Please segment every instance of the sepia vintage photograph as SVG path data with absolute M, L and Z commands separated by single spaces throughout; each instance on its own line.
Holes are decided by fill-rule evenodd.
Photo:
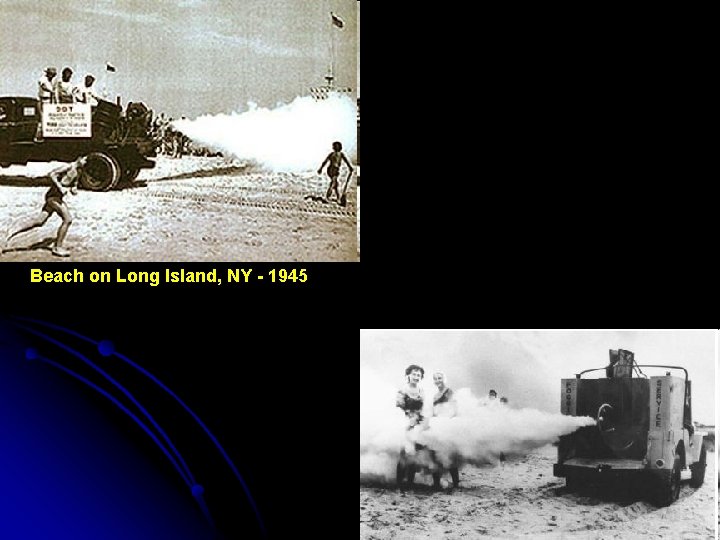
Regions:
M 4 0 L 0 5 L 0 41 L 3 53 L 0 87 L 0 262 L 105 261 L 359 261 L 359 2 L 355 0 L 273 0 L 163 0 L 141 3 L 130 0 L 96 0 L 58 5 L 36 0 Z
M 712 330 L 658 331 L 596 330 L 580 331 L 360 330 L 360 540 L 504 538 L 622 539 L 658 538 L 713 539 L 716 533 L 715 390 L 716 332 Z

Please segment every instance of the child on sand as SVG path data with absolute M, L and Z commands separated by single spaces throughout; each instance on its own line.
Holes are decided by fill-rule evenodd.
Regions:
M 343 160 L 349 168 L 348 182 L 353 171 L 353 168 L 345 155 L 342 151 L 342 143 L 335 141 L 332 145 L 333 151 L 325 159 L 318 170 L 318 174 L 322 174 L 322 170 L 326 163 L 330 163 L 327 169 L 327 175 L 331 178 L 331 182 L 326 194 L 326 198 L 329 200 L 334 189 L 339 204 L 343 204 L 342 203 L 338 188 L 338 179 L 342 162 Z
M 63 248 L 63 243 L 69 227 L 72 222 L 72 217 L 63 198 L 67 193 L 76 194 L 79 179 L 87 162 L 87 157 L 83 156 L 68 165 L 58 168 L 50 172 L 51 186 L 45 195 L 45 202 L 40 212 L 20 219 L 9 228 L 5 241 L 5 245 L 16 235 L 44 225 L 55 211 L 61 217 L 62 223 L 59 228 L 54 246 L 52 250 L 53 255 L 64 257 L 70 256 L 70 252 Z M 0 253 L 2 252 L 3 244 L 0 248 Z

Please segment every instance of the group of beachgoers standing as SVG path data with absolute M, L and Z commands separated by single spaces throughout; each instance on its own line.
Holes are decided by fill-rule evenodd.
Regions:
M 420 429 L 428 426 L 428 420 L 423 411 L 425 403 L 424 390 L 418 385 L 424 376 L 424 369 L 417 365 L 412 364 L 405 371 L 407 384 L 397 392 L 396 405 L 403 410 L 408 420 L 407 430 Z M 434 372 L 433 381 L 439 391 L 433 396 L 433 403 L 432 416 L 456 417 L 457 408 L 452 389 L 448 388 L 446 375 L 442 372 Z M 397 482 L 399 486 L 413 483 L 417 467 L 408 457 L 408 451 L 403 447 L 397 467 Z M 431 469 L 433 478 L 433 486 L 436 490 L 441 488 L 440 480 L 444 468 L 433 451 L 429 451 L 433 462 Z M 451 456 L 451 463 L 447 468 L 450 472 L 454 488 L 459 488 L 458 456 Z M 426 448 L 422 445 L 414 443 L 415 450 L 421 450 Z
M 446 468 L 451 475 L 453 490 L 460 486 L 459 477 L 460 456 L 456 454 L 449 455 L 449 464 L 443 466 L 435 452 L 413 441 L 414 437 L 408 436 L 409 446 L 401 450 L 397 468 L 396 480 L 399 487 L 413 484 L 415 474 L 419 468 L 410 455 L 418 451 L 427 450 L 431 459 L 432 464 L 429 468 L 432 474 L 434 489 L 441 489 L 441 476 Z M 408 421 L 406 429 L 409 433 L 418 430 L 428 429 L 429 421 L 425 413 L 425 397 L 423 388 L 418 385 L 424 377 L 425 372 L 421 366 L 413 364 L 405 369 L 406 383 L 396 394 L 396 406 L 403 410 Z M 433 382 L 437 388 L 437 392 L 433 395 L 432 417 L 453 417 L 458 415 L 457 403 L 453 391 L 448 385 L 447 377 L 444 372 L 436 371 L 433 375 Z M 492 404 L 498 396 L 495 390 L 490 390 L 488 397 L 487 404 Z M 506 406 L 508 400 L 503 396 L 498 403 Z M 500 453 L 500 461 L 504 461 L 505 456 Z

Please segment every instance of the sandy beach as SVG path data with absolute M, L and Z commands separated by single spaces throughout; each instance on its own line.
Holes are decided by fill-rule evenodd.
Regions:
M 566 492 L 564 479 L 552 476 L 552 465 L 556 460 L 556 448 L 547 446 L 531 454 L 514 458 L 496 466 L 479 467 L 467 466 L 461 469 L 461 489 L 450 492 L 447 488 L 448 476 L 443 479 L 444 491 L 435 493 L 430 490 L 431 478 L 419 475 L 415 482 L 421 485 L 411 490 L 401 491 L 392 487 L 360 485 L 360 540 L 395 540 L 492 538 L 633 539 L 660 538 L 715 539 L 715 454 L 709 452 L 705 483 L 698 490 L 688 486 L 689 472 L 683 472 L 683 481 L 679 500 L 665 508 L 658 508 L 643 500 L 634 499 L 628 495 L 587 488 L 578 492 Z
M 280 173 L 254 170 L 243 163 L 221 158 L 187 157 L 176 159 L 157 157 L 157 168 L 141 171 L 138 179 L 146 182 L 146 186 L 99 193 L 81 190 L 76 197 L 66 196 L 74 220 L 65 243 L 72 255 L 62 260 L 52 255 L 50 248 L 61 220 L 53 215 L 43 227 L 17 236 L 7 245 L 0 262 L 202 261 L 359 261 L 358 248 L 356 178 L 352 180 L 347 190 L 347 205 L 341 208 L 334 199 L 328 204 L 317 199 L 327 190 L 328 178 L 310 172 L 302 174 Z M 0 170 L 0 230 L 2 234 L 14 219 L 41 209 L 48 180 L 41 177 L 51 166 L 47 164 L 30 164 L 27 168 L 15 166 Z

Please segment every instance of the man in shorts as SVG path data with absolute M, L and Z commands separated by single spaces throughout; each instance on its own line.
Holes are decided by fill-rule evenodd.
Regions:
M 55 244 L 52 250 L 53 256 L 66 257 L 70 255 L 69 251 L 62 247 L 69 227 L 72 222 L 72 217 L 63 197 L 69 192 L 75 196 L 80 176 L 83 172 L 87 162 L 87 157 L 83 156 L 69 164 L 54 170 L 49 174 L 51 185 L 45 196 L 45 202 L 40 212 L 20 219 L 11 226 L 5 239 L 5 244 L 15 236 L 19 234 L 44 225 L 54 212 L 61 216 L 62 222 L 57 233 Z

